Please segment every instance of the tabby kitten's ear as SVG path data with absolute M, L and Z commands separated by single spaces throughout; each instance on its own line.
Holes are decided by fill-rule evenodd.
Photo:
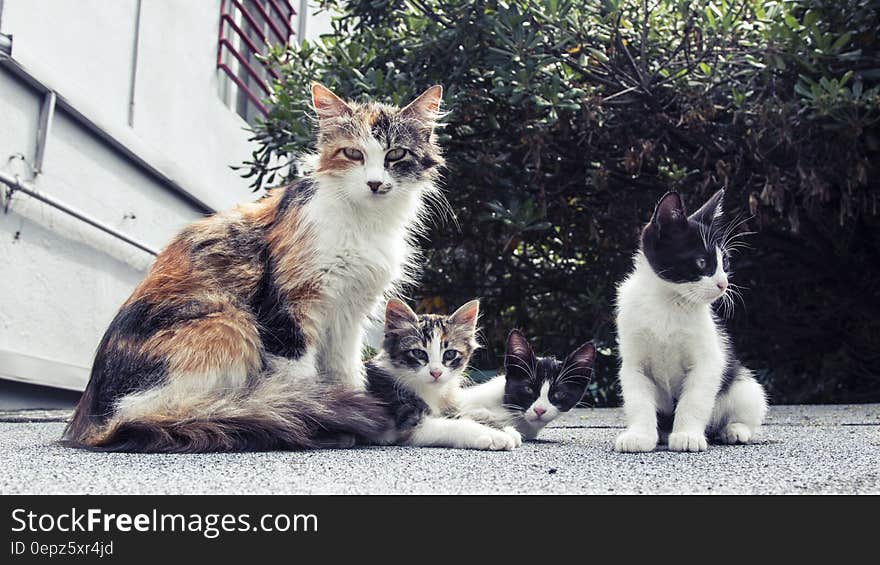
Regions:
M 590 379 L 596 356 L 596 349 L 592 341 L 585 343 L 568 355 L 565 360 L 560 373 L 566 380 L 570 378 L 586 381 L 582 384 L 586 385 Z
M 472 333 L 476 331 L 476 327 L 479 314 L 479 300 L 472 300 L 458 308 L 453 314 L 448 317 L 448 321 L 452 324 L 463 327 Z
M 667 192 L 659 201 L 655 209 L 652 222 L 659 230 L 661 235 L 665 232 L 679 229 L 687 227 L 687 217 L 683 201 L 680 195 L 675 192 Z
M 528 380 L 532 378 L 536 362 L 534 351 L 525 337 L 519 330 L 514 329 L 510 333 L 507 340 L 507 346 L 505 356 L 505 372 L 507 380 Z
M 401 110 L 401 114 L 406 115 L 427 123 L 432 124 L 436 121 L 439 115 L 440 104 L 442 99 L 442 86 L 438 85 L 434 85 L 425 91 L 415 99 L 411 103 Z
M 352 114 L 352 109 L 344 101 L 323 85 L 316 82 L 311 82 L 311 89 L 313 106 L 320 121 L 321 120 Z
M 698 210 L 690 216 L 690 219 L 704 225 L 712 225 L 715 219 L 721 216 L 724 193 L 724 189 L 720 189 Z
M 393 298 L 388 301 L 386 306 L 385 317 L 385 331 L 386 333 L 411 327 L 418 324 L 418 317 L 414 311 L 406 304 L 400 300 Z

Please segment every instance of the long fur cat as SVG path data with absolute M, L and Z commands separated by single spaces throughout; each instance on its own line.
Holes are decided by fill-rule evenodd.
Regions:
M 503 373 L 484 383 L 463 388 L 458 396 L 461 413 L 471 418 L 499 427 L 511 425 L 527 440 L 534 440 L 546 425 L 573 408 L 580 402 L 590 381 L 596 354 L 596 349 L 592 342 L 586 342 L 560 361 L 553 357 L 538 357 L 523 334 L 513 329 L 508 336 Z
M 443 160 L 434 135 L 442 89 L 434 85 L 403 109 L 376 103 L 347 103 L 320 84 L 312 84 L 312 99 L 318 120 L 317 152 L 307 158 L 312 168 L 307 176 L 289 187 L 271 190 L 263 199 L 191 224 L 169 244 L 112 322 L 98 348 L 89 383 L 63 438 L 71 445 L 109 450 L 188 452 L 308 448 L 349 443 L 352 437 L 370 437 L 388 427 L 383 407 L 363 390 L 365 377 L 361 357 L 363 325 L 369 313 L 404 280 L 413 257 L 412 237 L 422 227 Z
M 477 349 L 476 328 L 479 311 L 479 301 L 468 302 L 449 316 L 417 315 L 403 302 L 393 299 L 387 303 L 383 348 L 373 360 L 367 364 L 368 391 L 384 401 L 394 423 L 380 443 L 420 446 L 499 450 L 509 450 L 521 445 L 521 437 L 515 429 L 503 426 L 497 429 L 461 416 L 458 397 L 471 355 Z
M 660 198 L 651 220 L 643 230 L 640 250 L 636 253 L 634 270 L 619 287 L 617 298 L 617 325 L 621 360 L 620 379 L 628 428 L 616 438 L 615 449 L 621 452 L 642 452 L 656 449 L 660 431 L 668 432 L 668 448 L 673 451 L 703 451 L 707 449 L 706 431 L 726 444 L 751 442 L 768 409 L 764 391 L 751 372 L 737 361 L 729 339 L 712 306 L 718 300 L 731 300 L 727 255 L 731 245 L 734 224 L 722 222 L 723 191 L 719 191 L 695 213 L 688 218 L 681 196 L 673 191 Z

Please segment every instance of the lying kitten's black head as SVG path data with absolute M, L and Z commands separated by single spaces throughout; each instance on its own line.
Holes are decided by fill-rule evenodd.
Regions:
M 642 235 L 642 250 L 654 272 L 664 281 L 678 285 L 676 290 L 689 299 L 698 302 L 714 302 L 724 294 L 728 286 L 727 272 L 728 259 L 723 240 L 725 233 L 721 226 L 723 190 L 719 190 L 694 214 L 687 216 L 683 200 L 678 193 L 669 192 L 659 200 L 652 219 L 644 229 Z
M 570 410 L 581 400 L 589 383 L 596 354 L 596 350 L 592 342 L 587 342 L 570 354 L 562 363 L 553 357 L 537 357 L 525 337 L 517 330 L 512 330 L 508 337 L 505 364 L 506 383 L 505 387 L 504 402 L 507 408 L 520 410 L 524 419 L 530 423 L 545 423 L 553 420 L 561 413 Z

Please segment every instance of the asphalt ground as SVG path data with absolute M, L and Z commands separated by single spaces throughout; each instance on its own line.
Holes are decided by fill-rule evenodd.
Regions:
M 677 453 L 661 450 L 646 454 L 619 454 L 612 451 L 613 440 L 624 424 L 620 409 L 578 409 L 559 419 L 543 432 L 540 440 L 506 453 L 431 448 L 373 447 L 324 451 L 181 455 L 96 453 L 67 448 L 57 444 L 69 411 L 0 412 L 0 494 L 240 494 L 635 494 L 714 493 L 725 494 L 880 493 L 880 404 L 819 406 L 772 406 L 768 420 L 756 442 L 746 446 L 711 445 L 705 453 Z

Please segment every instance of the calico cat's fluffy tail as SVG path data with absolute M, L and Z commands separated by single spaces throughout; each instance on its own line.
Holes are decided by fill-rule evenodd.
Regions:
M 138 415 L 115 415 L 103 423 L 94 421 L 86 408 L 90 403 L 91 392 L 87 390 L 75 415 L 65 431 L 63 442 L 70 446 L 103 451 L 182 453 L 289 450 L 334 447 L 350 447 L 359 439 L 370 441 L 392 426 L 383 404 L 365 392 L 343 386 L 297 381 L 295 386 L 286 380 L 268 378 L 244 392 L 231 393 L 220 391 L 148 403 L 156 409 L 144 410 Z

